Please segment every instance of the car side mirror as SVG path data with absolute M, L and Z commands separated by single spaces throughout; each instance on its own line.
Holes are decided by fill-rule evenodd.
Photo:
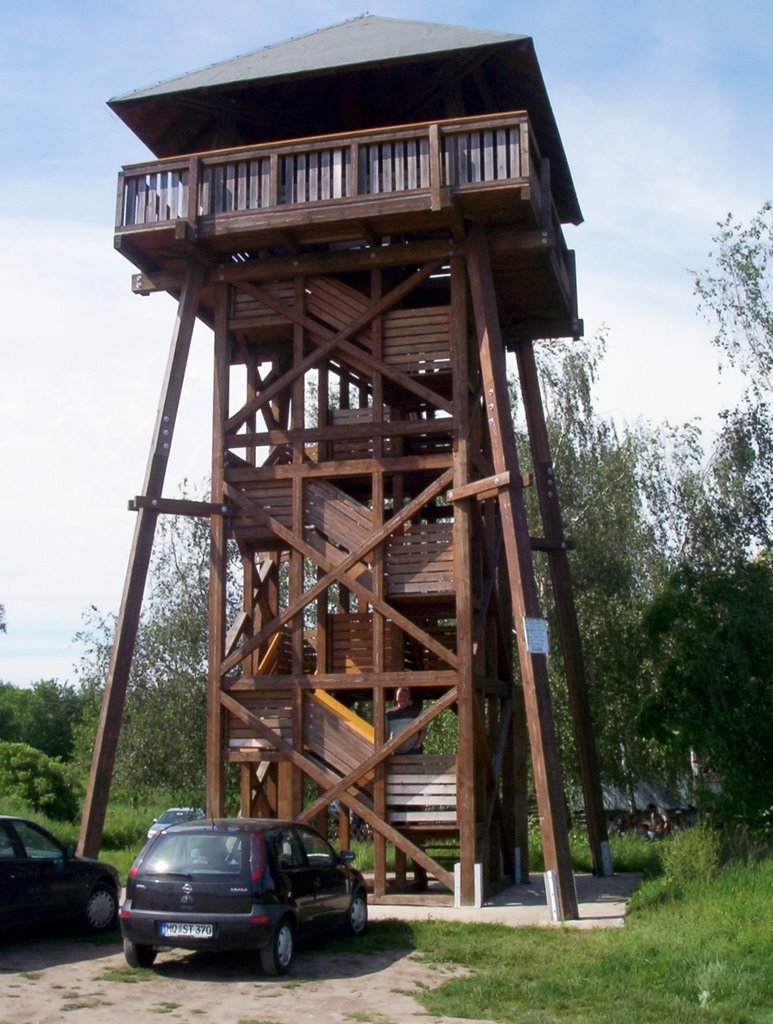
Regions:
M 348 865 L 353 863 L 356 858 L 356 854 L 352 851 L 348 850 L 342 850 L 339 855 L 339 862 L 344 865 Z
M 75 856 L 75 848 L 72 844 L 65 846 L 64 853 L 64 859 L 67 860 L 73 859 Z

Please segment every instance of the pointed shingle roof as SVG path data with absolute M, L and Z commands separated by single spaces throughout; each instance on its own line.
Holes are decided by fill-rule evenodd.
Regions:
M 582 219 L 564 150 L 530 36 L 366 15 L 259 49 L 109 100 L 109 106 L 158 157 L 273 141 L 453 117 L 527 109 L 543 156 L 550 159 L 553 193 L 561 221 L 579 223 Z
M 308 74 L 317 71 L 357 67 L 380 62 L 389 62 L 523 40 L 526 36 L 384 17 L 367 14 L 247 53 L 112 99 L 110 105 L 136 99 L 204 88 L 213 88 L 268 79 Z

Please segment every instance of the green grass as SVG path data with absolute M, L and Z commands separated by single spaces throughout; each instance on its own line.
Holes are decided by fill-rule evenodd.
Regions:
M 645 883 L 641 897 L 634 902 L 625 928 L 589 931 L 566 928 L 510 928 L 487 925 L 461 926 L 438 921 L 373 924 L 357 949 L 410 948 L 431 963 L 461 965 L 471 972 L 432 989 L 421 988 L 413 994 L 430 1014 L 534 1024 L 651 1024 L 658 1020 L 684 1024 L 773 1024 L 773 858 L 756 863 L 728 865 L 711 878 L 670 888 L 654 902 L 645 895 L 649 886 L 662 889 L 662 880 Z

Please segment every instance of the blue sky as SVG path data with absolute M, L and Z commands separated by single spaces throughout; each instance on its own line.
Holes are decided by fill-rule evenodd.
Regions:
M 765 1 L 565 2 L 370 1 L 368 8 L 346 0 L 232 0 L 227 6 L 198 1 L 136 0 L 131 4 L 45 0 L 4 10 L 0 50 L 0 118 L 3 179 L 0 194 L 0 290 L 2 294 L 0 404 L 0 602 L 5 605 L 9 633 L 0 637 L 0 679 L 20 684 L 47 677 L 73 680 L 74 637 L 90 604 L 108 612 L 118 607 L 133 523 L 125 501 L 140 490 L 174 313 L 171 299 L 130 295 L 131 266 L 111 248 L 116 176 L 121 164 L 145 158 L 146 150 L 104 104 L 109 97 L 364 13 L 532 35 L 585 214 L 585 225 L 567 229 L 567 242 L 577 253 L 580 308 L 588 337 L 607 326 L 608 350 L 597 392 L 597 408 L 620 419 L 682 422 L 700 416 L 709 431 L 721 406 L 732 403 L 732 378 L 718 382 L 710 327 L 697 316 L 689 271 L 705 267 L 715 223 L 729 211 L 746 219 L 772 196 L 773 5 Z M 200 482 L 208 470 L 209 338 L 197 330 L 167 483 L 171 495 L 183 477 Z

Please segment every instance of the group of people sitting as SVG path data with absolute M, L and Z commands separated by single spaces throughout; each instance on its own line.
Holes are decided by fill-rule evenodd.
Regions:
M 689 827 L 694 823 L 695 808 L 689 807 L 685 809 L 680 808 L 671 810 L 657 807 L 655 803 L 649 803 L 644 812 L 630 812 L 626 814 L 612 814 L 608 820 L 608 831 L 610 836 L 620 836 L 626 834 L 634 834 L 645 840 L 652 840 L 660 838 Z

